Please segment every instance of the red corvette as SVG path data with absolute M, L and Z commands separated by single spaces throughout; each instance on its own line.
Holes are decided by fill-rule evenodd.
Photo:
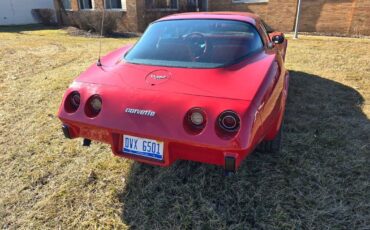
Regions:
M 70 85 L 63 98 L 58 114 L 61 121 L 64 134 L 68 138 L 84 137 L 84 145 L 88 145 L 94 140 L 110 144 L 115 155 L 154 165 L 168 166 L 177 160 L 190 160 L 223 166 L 227 172 L 234 172 L 240 165 L 242 160 L 256 148 L 269 152 L 276 152 L 280 150 L 281 140 L 281 130 L 288 90 L 288 71 L 283 67 L 287 44 L 283 34 L 279 32 L 268 33 L 260 18 L 252 14 L 224 12 L 192 13 L 171 15 L 158 20 L 151 24 L 138 42 L 133 46 L 126 46 L 113 51 L 83 73 Z

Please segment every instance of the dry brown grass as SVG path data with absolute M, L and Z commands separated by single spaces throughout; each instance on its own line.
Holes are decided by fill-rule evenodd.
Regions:
M 249 228 L 266 229 L 368 229 L 370 225 L 370 161 L 370 39 L 363 39 L 302 36 L 300 40 L 291 40 L 287 57 L 287 65 L 291 72 L 291 84 L 284 131 L 284 147 L 281 156 L 273 156 L 255 153 L 245 161 L 236 176 L 225 178 L 217 167 L 187 162 L 180 162 L 169 168 L 158 168 L 135 163 L 129 160 L 112 157 L 108 146 L 96 143 L 90 148 L 82 148 L 79 140 L 67 140 L 63 137 L 56 114 L 63 92 L 74 77 L 96 60 L 98 45 L 96 38 L 70 37 L 60 30 L 36 30 L 19 28 L 0 28 L 0 99 L 1 103 L 0 118 L 0 227 L 5 229 L 90 228 L 131 228 L 178 229 L 200 228 L 243 229 Z M 125 39 L 104 39 L 103 53 L 135 40 Z

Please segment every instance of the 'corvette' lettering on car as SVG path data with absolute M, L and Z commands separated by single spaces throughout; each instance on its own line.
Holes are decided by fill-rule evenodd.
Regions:
M 153 79 L 158 80 L 167 79 L 168 77 L 164 75 L 158 75 L 152 74 L 149 76 Z
M 155 112 L 151 110 L 143 110 L 130 108 L 126 108 L 125 111 L 127 113 L 139 115 L 153 117 L 155 116 L 156 112 Z

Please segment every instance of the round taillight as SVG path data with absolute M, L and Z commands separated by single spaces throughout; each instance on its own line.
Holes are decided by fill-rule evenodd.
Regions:
M 80 105 L 80 96 L 79 92 L 75 91 L 72 91 L 67 97 L 65 101 L 65 110 L 69 113 L 71 113 L 76 112 Z
M 220 128 L 224 131 L 232 133 L 238 131 L 240 127 L 240 119 L 237 113 L 233 111 L 227 110 L 229 111 L 223 111 L 225 112 L 221 113 L 218 119 L 218 124 Z
M 78 93 L 74 93 L 71 97 L 70 101 L 72 106 L 76 108 L 78 108 L 80 104 L 80 94 Z
M 191 112 L 190 119 L 192 124 L 196 126 L 199 126 L 203 124 L 204 120 L 204 115 L 203 117 L 202 113 L 198 112 L 193 112 L 192 114 Z
M 102 102 L 100 98 L 101 97 L 94 97 L 90 102 L 90 104 L 93 110 L 97 112 L 100 112 L 102 106 Z
M 189 110 L 186 115 L 186 125 L 191 132 L 199 133 L 205 126 L 206 124 L 206 116 L 204 111 L 200 108 L 193 108 Z
M 102 100 L 100 96 L 98 95 L 92 95 L 88 100 L 85 107 L 85 111 L 86 115 L 90 117 L 94 117 L 98 115 L 100 112 L 102 108 Z

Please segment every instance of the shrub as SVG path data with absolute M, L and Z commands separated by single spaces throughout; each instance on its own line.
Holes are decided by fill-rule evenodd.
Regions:
M 92 11 L 94 12 L 88 11 L 84 12 L 80 11 L 69 15 L 69 18 L 72 25 L 84 30 L 92 32 L 100 33 L 102 24 L 103 11 Z M 117 23 L 118 15 L 113 12 L 105 12 L 104 16 L 104 20 L 103 35 L 110 34 L 115 31 L 117 27 Z
M 56 25 L 55 11 L 53 9 L 49 9 L 45 8 L 46 9 L 32 9 L 31 12 L 32 15 L 35 20 L 40 23 L 48 26 L 52 25 Z

